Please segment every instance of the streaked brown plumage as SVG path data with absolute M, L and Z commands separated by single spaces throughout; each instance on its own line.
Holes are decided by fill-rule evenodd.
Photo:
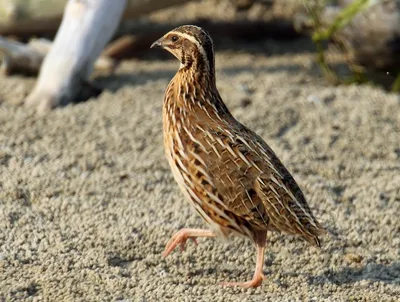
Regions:
M 227 285 L 239 285 L 243 287 L 256 287 L 261 284 L 267 230 L 277 230 L 292 234 L 298 234 L 312 244 L 319 246 L 318 235 L 325 231 L 311 213 L 303 194 L 293 178 L 268 145 L 256 134 L 237 121 L 231 114 L 222 100 L 216 87 L 213 44 L 209 34 L 199 27 L 187 25 L 173 30 L 151 45 L 166 49 L 178 58 L 182 64 L 166 90 L 163 109 L 164 143 L 166 154 L 174 176 L 182 191 L 200 215 L 210 226 L 210 230 L 190 229 L 183 229 L 174 235 L 168 243 L 163 254 L 165 257 L 180 243 L 182 250 L 187 238 L 206 237 L 240 235 L 250 238 L 257 247 L 257 264 L 253 279 L 243 283 L 223 283 Z

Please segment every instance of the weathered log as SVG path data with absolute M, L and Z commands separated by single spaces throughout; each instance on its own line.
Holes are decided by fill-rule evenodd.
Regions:
M 5 74 L 10 74 L 14 71 L 20 71 L 23 73 L 29 74 L 36 73 L 39 69 L 46 53 L 44 53 L 39 49 L 35 49 L 35 47 L 28 44 L 26 45 L 16 41 L 13 41 L 0 37 L 0 71 Z
M 62 22 L 52 47 L 45 59 L 42 65 L 37 83 L 25 102 L 26 106 L 36 107 L 38 113 L 44 113 L 54 107 L 68 103 L 74 100 L 83 93 L 93 68 L 93 64 L 114 32 L 118 25 L 126 4 L 126 0 L 111 1 L 105 0 L 69 0 L 66 7 Z
M 45 57 L 50 50 L 52 45 L 52 42 L 46 39 L 31 39 L 27 45 L 20 42 L 11 40 L 1 37 L 0 38 L 0 71 L 5 74 L 8 75 L 15 73 L 20 73 L 30 75 L 34 75 L 38 74 L 42 63 Z M 95 71 L 110 71 L 116 66 L 115 60 L 103 54 L 96 60 L 94 67 Z
M 25 37 L 29 37 L 33 35 L 38 35 L 55 34 L 62 18 L 64 8 L 68 0 L 44 0 L 40 1 L 34 0 L 0 0 L 0 35 L 15 35 Z M 187 0 L 128 0 L 123 17 L 126 19 L 133 18 L 161 9 L 189 1 Z M 119 7 L 118 1 L 113 1 Z M 83 4 L 87 1 L 81 0 Z

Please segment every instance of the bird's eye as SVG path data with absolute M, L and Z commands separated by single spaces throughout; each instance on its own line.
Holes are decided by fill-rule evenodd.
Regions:
M 179 36 L 175 36 L 175 35 L 171 37 L 172 42 L 177 42 L 179 38 L 177 37 Z

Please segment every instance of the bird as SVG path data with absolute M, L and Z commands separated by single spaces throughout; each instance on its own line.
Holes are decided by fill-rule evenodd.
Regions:
M 233 236 L 249 238 L 256 247 L 256 266 L 253 277 L 250 281 L 240 282 L 221 282 L 227 286 L 239 286 L 243 288 L 254 288 L 260 286 L 263 280 L 264 253 L 268 231 L 279 231 L 300 236 L 312 244 L 319 247 L 320 243 L 318 236 L 324 234 L 325 230 L 313 215 L 299 186 L 274 152 L 261 137 L 235 119 L 226 106 L 219 93 L 216 84 L 214 45 L 209 33 L 205 30 L 194 25 L 183 25 L 172 30 L 153 43 L 150 48 L 160 48 L 172 53 L 180 62 L 179 69 L 166 88 L 163 104 L 163 132 L 165 153 L 174 177 L 183 194 L 206 223 L 207 229 L 185 228 L 178 231 L 168 242 L 162 255 L 166 258 L 178 245 L 183 251 L 189 238 L 197 245 L 196 237 L 218 237 L 227 238 Z

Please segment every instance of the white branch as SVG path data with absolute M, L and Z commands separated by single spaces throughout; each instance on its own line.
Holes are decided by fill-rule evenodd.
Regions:
M 39 69 L 45 55 L 47 51 L 43 52 L 39 49 L 36 49 L 35 46 L 30 45 L 26 45 L 16 41 L 13 41 L 0 37 L 0 71 L 6 74 L 19 70 L 25 73 L 36 73 Z
M 116 29 L 118 25 L 126 4 L 126 0 L 117 0 L 113 1 L 105 0 L 69 0 L 66 6 L 62 22 L 54 41 L 52 48 L 46 57 L 41 68 L 38 80 L 35 87 L 26 100 L 26 105 L 36 107 L 39 113 L 43 113 L 58 105 L 66 104 L 74 100 L 81 92 L 84 88 L 92 71 L 94 62 L 97 58 Z

